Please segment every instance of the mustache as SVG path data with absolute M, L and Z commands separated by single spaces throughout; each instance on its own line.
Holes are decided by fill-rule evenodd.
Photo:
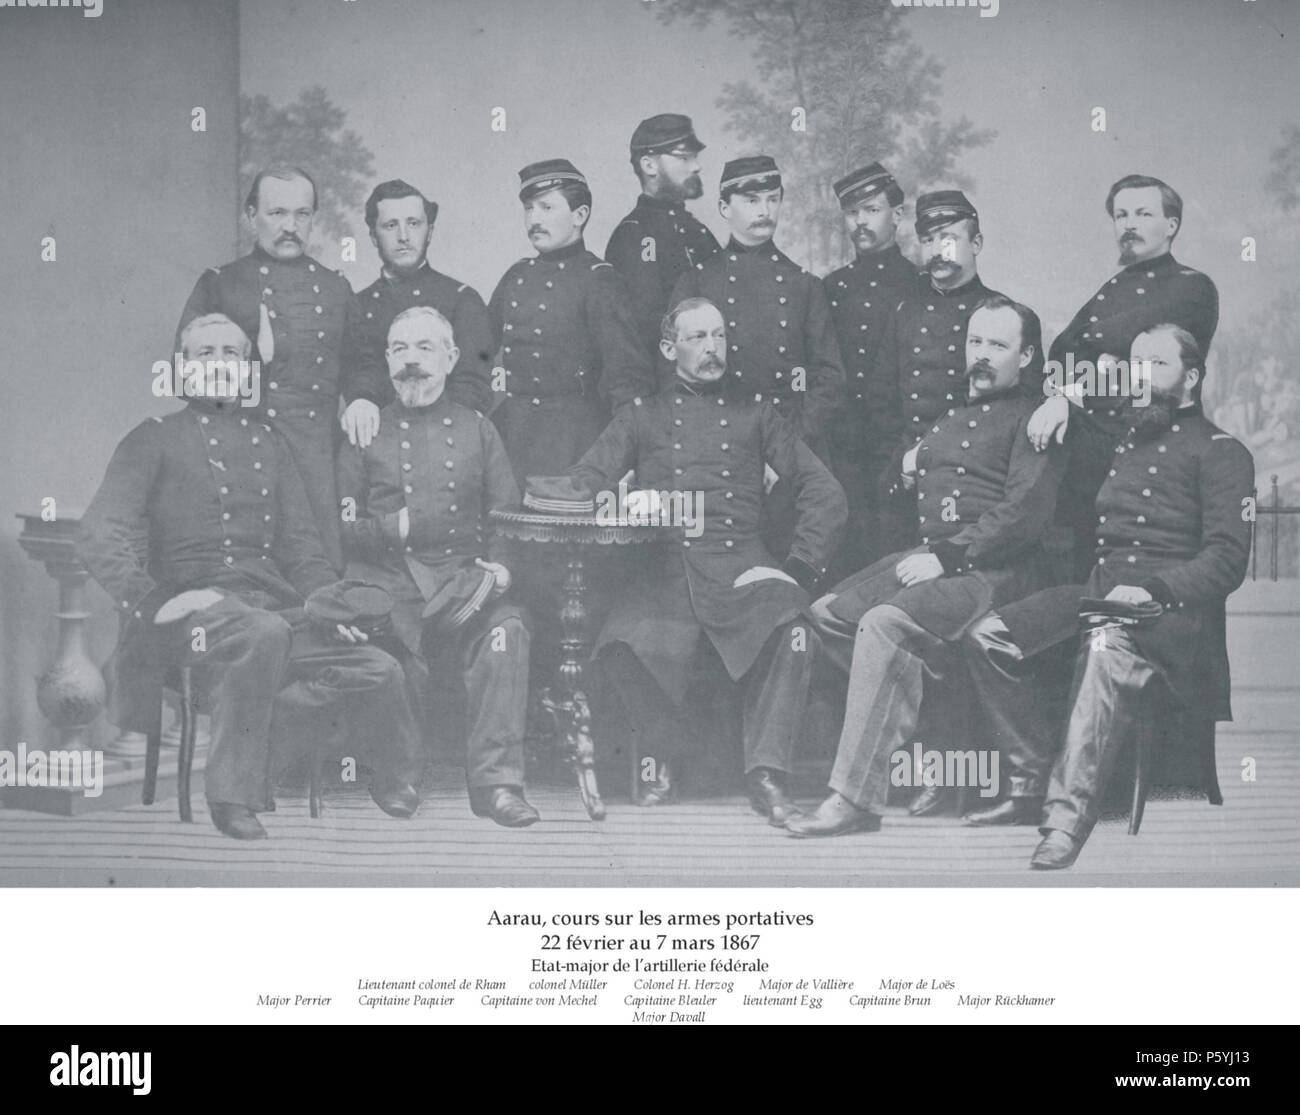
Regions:
M 706 356 L 700 362 L 698 366 L 700 369 L 709 368 L 718 368 L 720 369 L 725 367 L 724 361 L 720 357 L 714 356 Z
M 527 231 L 527 235 L 531 236 L 537 234 L 544 234 L 546 230 L 541 226 L 530 226 Z
M 286 242 L 297 243 L 301 243 L 301 239 L 294 233 L 284 233 L 277 237 L 277 243 Z
M 753 229 L 768 228 L 775 228 L 775 222 L 770 219 L 760 219 L 751 223 L 749 227 Z
M 980 360 L 968 366 L 966 375 L 969 377 L 980 373 L 993 374 L 994 369 L 990 363 L 984 360 Z
M 431 374 L 418 365 L 408 364 L 401 369 L 397 374 L 392 377 L 396 382 L 404 382 L 422 379 L 432 378 Z
M 1129 231 L 1121 235 L 1121 243 L 1125 243 L 1137 241 L 1141 241 L 1142 237 L 1135 232 Z
M 933 272 L 940 268 L 948 268 L 957 266 L 955 261 L 947 259 L 941 255 L 936 255 L 926 261 L 925 268 L 928 272 Z

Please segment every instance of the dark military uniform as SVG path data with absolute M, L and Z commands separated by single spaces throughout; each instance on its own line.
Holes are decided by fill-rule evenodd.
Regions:
M 366 449 L 344 447 L 339 456 L 339 498 L 355 500 L 355 518 L 345 514 L 342 530 L 349 575 L 384 587 L 395 599 L 393 622 L 398 636 L 413 655 L 427 657 L 436 672 L 453 670 L 465 680 L 469 718 L 467 777 L 471 787 L 524 784 L 523 745 L 528 678 L 529 636 L 519 607 L 493 595 L 462 620 L 456 613 L 486 573 L 474 559 L 505 563 L 508 551 L 493 530 L 488 511 L 516 507 L 519 495 L 503 445 L 491 421 L 443 396 L 429 406 L 411 409 L 396 401 L 382 411 L 379 434 Z M 401 540 L 397 521 L 402 507 L 407 509 L 411 527 L 406 541 Z M 444 597 L 450 607 L 444 612 L 436 604 Z M 438 614 L 426 619 L 431 603 Z
M 181 314 L 176 340 L 190 320 L 211 313 L 225 313 L 245 331 L 262 363 L 260 411 L 286 438 L 300 472 L 328 560 L 338 569 L 343 564 L 338 534 L 339 519 L 334 484 L 334 448 L 339 435 L 337 415 L 343 368 L 351 366 L 352 357 L 344 352 L 344 344 L 355 328 L 355 307 L 349 283 L 339 274 L 306 255 L 287 261 L 278 260 L 258 248 L 232 263 L 208 270 L 199 278 Z M 271 355 L 261 348 L 266 335 L 263 324 L 269 327 L 273 346 Z
M 609 489 L 632 467 L 638 489 L 703 493 L 697 508 L 702 532 L 652 549 L 627 585 L 598 641 L 598 650 L 624 643 L 644 668 L 645 684 L 627 696 L 632 707 L 657 708 L 656 714 L 637 718 L 647 729 L 668 724 L 675 709 L 684 701 L 693 656 L 703 637 L 716 650 L 732 680 L 747 679 L 744 712 L 745 770 L 763 767 L 788 772 L 800 727 L 815 646 L 807 640 L 796 648 L 794 626 L 843 529 L 847 506 L 837 482 L 813 455 L 801 449 L 791 426 L 769 402 L 731 400 L 718 388 L 694 387 L 679 381 L 674 390 L 622 411 L 573 470 L 576 482 L 593 492 Z M 765 463 L 793 481 L 798 511 L 793 546 L 784 567 L 800 584 L 772 578 L 733 588 L 738 575 L 754 566 L 781 567 L 759 539 Z M 689 732 L 674 721 L 665 732 L 671 744 Z M 816 640 L 809 622 L 807 638 Z
M 1172 323 L 1189 330 L 1207 355 L 1218 321 L 1219 298 L 1215 284 L 1205 275 L 1178 263 L 1170 253 L 1156 259 L 1128 266 L 1107 281 L 1054 340 L 1049 357 L 1064 368 L 1070 354 L 1076 366 L 1084 360 L 1094 365 L 1104 353 L 1127 361 L 1135 337 L 1157 324 Z M 1057 518 L 1072 533 L 1074 544 L 1074 574 L 1062 579 L 1079 581 L 1087 576 L 1093 560 L 1091 541 L 1095 498 L 1109 466 L 1114 445 L 1128 428 L 1127 400 L 1093 394 L 1082 399 L 1090 421 L 1078 419 L 1072 411 L 1070 435 L 1071 459 Z
M 711 231 L 693 216 L 682 201 L 666 201 L 642 194 L 633 209 L 613 231 L 604 257 L 622 276 L 627 286 L 639 334 L 650 360 L 658 367 L 662 317 L 671 309 L 670 298 L 680 277 L 721 250 Z
M 837 587 L 828 608 L 838 624 L 821 626 L 830 647 L 843 646 L 846 633 L 855 631 L 845 722 L 830 786 L 863 810 L 881 813 L 888 785 L 886 768 L 893 750 L 907 742 L 920 710 L 923 675 L 943 675 L 954 655 L 952 645 L 990 606 L 988 602 L 1014 600 L 1042 586 L 1048 573 L 1041 541 L 1051 523 L 1064 457 L 1055 446 L 1040 454 L 1032 449 L 1025 432 L 1035 405 L 1017 386 L 955 408 L 930 429 L 918 447 L 916 491 L 922 544 L 943 563 L 943 575 L 915 586 L 900 587 L 894 568 L 908 552 L 893 553 Z
M 889 408 L 897 390 L 895 384 L 882 382 L 882 367 L 879 355 L 888 320 L 900 302 L 922 295 L 928 285 L 923 275 L 904 257 L 896 243 L 880 251 L 863 255 L 823 279 L 847 377 L 847 403 L 834 414 L 829 432 L 834 469 L 850 501 L 849 525 L 841 552 L 834 565 L 833 576 L 838 578 L 861 569 L 880 556 L 882 545 L 878 528 L 878 484 L 893 455 L 899 434 L 891 426 Z
M 356 296 L 356 332 L 347 345 L 354 362 L 343 370 L 342 394 L 347 401 L 364 398 L 382 407 L 395 400 L 385 356 L 389 326 L 399 313 L 414 306 L 428 306 L 440 312 L 451 324 L 460 355 L 447 380 L 445 391 L 450 399 L 485 415 L 492 408 L 491 372 L 495 347 L 485 305 L 476 290 L 431 268 L 426 260 L 412 275 L 383 275 Z
M 882 399 L 880 428 L 890 453 L 880 478 L 882 548 L 897 549 L 916 543 L 916 507 L 912 494 L 895 486 L 903 455 L 936 420 L 964 400 L 966 393 L 965 339 L 969 319 L 980 302 L 995 293 L 976 276 L 954 290 L 939 290 L 923 277 L 922 291 L 902 300 L 889 317 L 877 359 L 877 373 Z
M 615 270 L 577 242 L 569 247 L 516 262 L 503 276 L 489 302 L 489 315 L 505 373 L 506 396 L 493 415 L 521 486 L 526 475 L 554 475 L 566 471 L 590 446 L 607 422 L 611 411 L 639 396 L 653 394 L 656 387 L 650 362 L 639 341 L 624 284 Z
M 726 321 L 728 346 L 726 383 L 732 396 L 757 395 L 772 402 L 793 424 L 797 433 L 825 462 L 830 458 L 826 440 L 831 417 L 843 401 L 845 375 L 826 297 L 819 281 L 769 242 L 748 248 L 732 238 L 724 250 L 680 278 L 669 300 L 672 306 L 689 297 L 704 297 L 715 304 Z M 803 390 L 795 390 L 795 369 L 803 369 Z
M 119 606 L 121 625 L 115 664 L 115 721 L 127 729 L 146 730 L 157 720 L 165 669 L 171 665 L 190 664 L 211 708 L 212 740 L 205 776 L 207 800 L 263 809 L 272 798 L 271 754 L 284 761 L 290 739 L 338 747 L 374 767 L 381 777 L 410 785 L 419 780 L 420 749 L 398 662 L 376 647 L 345 645 L 311 626 L 301 608 L 308 593 L 334 582 L 286 439 L 270 425 L 239 409 L 192 403 L 181 411 L 140 424 L 120 443 L 83 521 L 79 552 L 89 570 Z M 224 594 L 221 602 L 161 628 L 152 624 L 159 607 L 180 592 L 211 588 Z
M 1170 429 L 1140 442 L 1131 435 L 1119 445 L 1097 498 L 1094 522 L 1096 561 L 1086 585 L 1064 586 L 1037 593 L 1016 605 L 1014 623 L 1005 609 L 1012 658 L 1031 660 L 1060 644 L 1076 645 L 1080 599 L 1103 598 L 1118 585 L 1142 586 L 1167 608 L 1157 621 L 1135 627 L 1111 628 L 1078 644 L 1065 753 L 1057 761 L 1049 794 L 1047 825 L 1085 839 L 1095 821 L 1108 771 L 1135 722 L 1139 697 L 1157 677 L 1194 722 L 1231 719 L 1230 682 L 1225 633 L 1225 599 L 1245 579 L 1252 531 L 1242 512 L 1254 486 L 1254 464 L 1248 449 L 1206 420 L 1198 405 L 1179 410 Z M 1033 674 L 1021 666 L 1005 671 L 975 644 L 970 649 L 971 671 L 1001 738 L 1010 746 L 1052 758 L 1057 732 L 1031 697 Z

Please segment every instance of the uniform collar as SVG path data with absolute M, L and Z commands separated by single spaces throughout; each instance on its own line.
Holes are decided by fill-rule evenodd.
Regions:
M 903 260 L 902 251 L 896 239 L 887 247 L 874 252 L 857 253 L 852 263 L 859 264 L 864 267 L 871 263 L 878 263 L 888 265 Z
M 563 248 L 547 253 L 539 253 L 538 259 L 547 262 L 563 262 L 579 256 L 586 251 L 584 239 L 580 237 L 577 241 Z
M 708 397 L 715 396 L 721 393 L 725 379 L 725 375 L 712 383 L 690 383 L 678 376 L 675 380 L 675 389 L 677 393 L 701 397 Z
M 757 255 L 769 250 L 775 253 L 780 253 L 771 237 L 759 245 L 748 246 L 741 244 L 733 235 L 728 239 L 727 250 L 732 253 L 749 254 Z
M 1177 262 L 1170 251 L 1153 259 L 1127 265 L 1122 269 L 1124 273 L 1142 271 L 1163 271 L 1178 266 Z
M 1017 382 L 1001 390 L 985 394 L 977 397 L 967 396 L 967 406 L 979 405 L 1002 401 L 1021 392 L 1021 384 Z
M 432 269 L 426 257 L 414 272 L 407 274 L 390 273 L 385 266 L 381 267 L 381 278 L 391 284 L 414 282 L 432 274 Z
M 306 251 L 296 258 L 291 260 L 285 260 L 274 256 L 264 250 L 260 244 L 255 244 L 250 255 L 260 263 L 290 267 L 305 266 L 309 263 L 309 257 Z
M 685 210 L 685 203 L 679 200 L 654 197 L 643 192 L 638 199 L 638 205 L 665 211 L 675 214 L 678 209 Z
M 927 275 L 928 292 L 946 298 L 953 298 L 987 293 L 988 289 L 983 284 L 977 272 L 970 280 L 956 288 L 945 290 L 936 287 L 931 278 Z

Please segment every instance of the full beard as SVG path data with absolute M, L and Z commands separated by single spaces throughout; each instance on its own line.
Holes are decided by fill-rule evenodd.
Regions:
M 1135 438 L 1140 441 L 1149 440 L 1165 432 L 1172 426 L 1175 414 L 1181 405 L 1181 401 L 1177 395 L 1153 391 L 1146 407 L 1131 407 L 1132 422 Z

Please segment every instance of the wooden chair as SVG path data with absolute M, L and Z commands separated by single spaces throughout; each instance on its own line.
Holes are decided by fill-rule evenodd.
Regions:
M 169 672 L 165 685 L 178 694 L 180 710 L 180 736 L 177 767 L 177 795 L 180 820 L 189 824 L 193 819 L 190 795 L 197 725 L 197 716 L 191 666 L 182 664 Z M 160 699 L 157 714 L 146 733 L 145 774 L 142 793 L 142 804 L 149 805 L 155 802 L 162 733 L 162 703 Z M 323 793 L 323 763 L 319 754 L 313 753 L 310 763 L 309 788 L 310 816 L 314 819 L 321 817 Z
M 1139 833 L 1152 777 L 1162 749 L 1170 747 L 1170 737 L 1181 735 L 1190 746 L 1196 779 L 1211 805 L 1222 806 L 1223 798 L 1217 777 L 1215 740 L 1216 727 L 1214 721 L 1181 715 L 1167 703 L 1149 702 L 1144 710 L 1142 723 L 1135 735 L 1134 782 L 1128 835 L 1135 836 Z

